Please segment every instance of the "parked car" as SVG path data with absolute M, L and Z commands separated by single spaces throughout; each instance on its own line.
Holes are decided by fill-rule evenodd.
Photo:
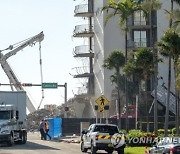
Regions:
M 151 149 L 150 147 L 149 154 L 158 154 L 156 153 L 161 154 L 180 154 L 180 137 L 164 137 L 160 139 L 159 142 L 157 142 Z
M 91 152 L 91 154 L 97 154 L 95 153 L 99 150 L 104 150 L 109 153 L 107 154 L 112 154 L 114 150 L 118 152 L 118 154 L 124 154 L 124 149 L 126 145 L 125 142 L 125 137 L 123 133 L 120 133 L 118 128 L 117 125 L 107 124 L 93 124 L 89 126 L 88 130 L 84 130 L 82 131 L 81 142 L 81 151 L 86 153 L 89 148 Z

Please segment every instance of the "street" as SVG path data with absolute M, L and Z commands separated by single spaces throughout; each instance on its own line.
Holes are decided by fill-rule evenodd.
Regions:
M 78 154 L 82 153 L 80 150 L 80 144 L 78 143 L 70 143 L 62 141 L 61 142 L 57 141 L 48 141 L 40 140 L 40 136 L 39 133 L 29 133 L 28 136 L 28 140 L 26 144 L 16 144 L 11 147 L 8 147 L 4 144 L 0 144 L 0 154 L 51 154 L 69 154 L 73 153 L 74 154 Z M 98 151 L 98 153 L 106 153 L 103 151 Z M 116 153 L 115 151 L 114 153 Z
M 43 154 L 60 154 L 58 153 L 64 154 L 71 153 L 75 154 L 79 154 L 80 152 L 79 144 L 75 143 L 67 143 L 63 142 L 49 141 L 40 140 L 40 136 L 39 133 L 29 133 L 28 136 L 28 140 L 26 144 L 22 145 L 20 144 L 16 144 L 11 147 L 7 147 L 6 145 L 1 144 L 0 147 L 0 154 Z

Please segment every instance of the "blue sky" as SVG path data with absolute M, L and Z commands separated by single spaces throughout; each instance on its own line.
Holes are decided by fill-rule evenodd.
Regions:
M 75 19 L 74 14 L 74 8 L 77 2 L 70 0 L 65 1 L 59 0 L 1 0 L 0 7 L 0 50 L 6 48 L 10 45 L 19 42 L 35 35 L 43 31 L 45 36 L 41 44 L 43 76 L 43 82 L 58 82 L 58 84 L 63 85 L 67 81 L 68 91 L 68 98 L 73 97 L 73 92 L 77 92 L 76 91 L 79 86 L 79 81 L 75 79 L 69 74 L 72 70 L 71 69 L 76 66 L 81 65 L 73 56 L 72 52 L 75 45 L 83 45 L 81 44 L 77 44 L 78 41 L 72 37 L 74 28 L 76 24 L 79 24 L 79 19 Z M 38 42 L 35 46 L 31 47 L 27 47 L 20 51 L 15 55 L 10 57 L 8 61 L 21 83 L 35 83 L 40 84 L 41 80 L 40 72 L 39 57 L 39 47 Z M 42 106 L 45 104 L 55 104 L 59 105 L 64 103 L 64 88 L 60 88 L 56 89 L 47 89 L 44 91 L 45 97 Z M 36 107 L 38 106 L 41 99 L 41 87 L 26 87 L 27 92 Z M 8 79 L 0 66 L 0 83 L 8 83 Z M 10 90 L 10 87 L 0 86 L 0 90 Z M 4 54 L 7 52 L 3 52 Z

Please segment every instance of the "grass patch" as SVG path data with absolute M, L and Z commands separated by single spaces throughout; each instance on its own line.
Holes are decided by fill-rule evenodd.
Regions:
M 145 147 L 126 147 L 125 150 L 125 154 L 144 154 L 145 152 Z M 148 149 L 149 151 L 149 148 Z

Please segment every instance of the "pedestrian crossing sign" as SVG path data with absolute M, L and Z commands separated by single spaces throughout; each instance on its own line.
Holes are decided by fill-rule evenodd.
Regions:
M 104 110 L 104 107 L 108 105 L 109 103 L 109 102 L 105 96 L 103 95 L 101 95 L 96 101 L 96 102 L 101 110 Z
M 98 110 L 100 113 L 104 112 L 105 109 L 104 108 L 100 108 L 100 106 Z

